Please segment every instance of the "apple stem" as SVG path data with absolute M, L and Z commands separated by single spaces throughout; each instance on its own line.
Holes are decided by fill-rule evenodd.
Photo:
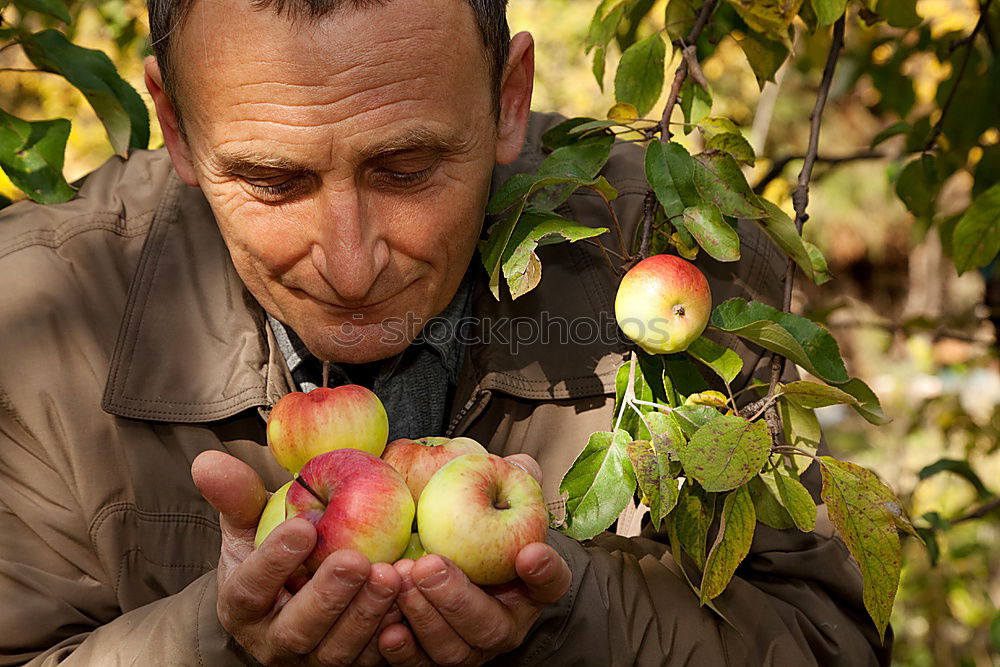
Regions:
M 319 502 L 325 507 L 327 503 L 298 475 L 295 474 L 294 481 L 305 489 Z
M 495 501 L 493 505 L 495 509 L 500 510 L 505 510 L 510 509 L 511 505 L 507 499 Z
M 327 389 L 329 381 L 330 361 L 324 361 L 322 367 L 322 387 Z

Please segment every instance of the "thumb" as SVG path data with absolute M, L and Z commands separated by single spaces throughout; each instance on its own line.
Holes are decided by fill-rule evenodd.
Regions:
M 534 458 L 527 454 L 521 453 L 505 456 L 504 460 L 520 468 L 532 476 L 540 484 L 542 483 L 543 475 L 541 467 Z
M 221 526 L 223 531 L 231 533 L 242 531 L 255 530 L 261 513 L 266 503 L 268 495 L 263 483 L 258 474 L 244 462 L 222 451 L 210 450 L 198 455 L 192 464 L 191 474 L 195 484 L 203 496 L 221 515 Z

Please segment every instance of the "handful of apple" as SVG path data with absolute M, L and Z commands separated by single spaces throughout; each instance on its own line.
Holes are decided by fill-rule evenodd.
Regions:
M 395 440 L 387 446 L 388 420 L 383 406 L 375 394 L 356 384 L 329 389 L 320 388 L 308 393 L 294 392 L 280 399 L 271 412 L 267 428 L 268 445 L 277 461 L 296 476 L 271 496 L 261 516 L 255 540 L 255 547 L 285 518 L 302 517 L 317 526 L 317 545 L 304 564 L 311 574 L 328 555 L 341 548 L 357 549 L 372 562 L 389 562 L 435 552 L 456 563 L 475 584 L 486 585 L 504 583 L 515 578 L 514 560 L 521 548 L 530 543 L 545 540 L 548 517 L 538 482 L 527 472 L 490 453 L 473 439 L 434 437 Z

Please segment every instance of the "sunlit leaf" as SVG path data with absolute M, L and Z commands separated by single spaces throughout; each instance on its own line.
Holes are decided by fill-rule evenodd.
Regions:
M 708 255 L 719 261 L 726 262 L 737 261 L 740 257 L 740 244 L 737 232 L 723 217 L 717 206 L 708 202 L 686 208 L 683 212 L 684 225 L 690 234 L 695 237 L 700 247 L 704 249 Z
M 634 494 L 636 487 L 636 477 L 626 450 L 631 439 L 626 432 L 619 430 L 613 434 L 609 432 L 597 432 L 591 435 L 587 445 L 560 482 L 560 492 L 567 495 L 566 506 L 567 516 L 564 533 L 578 540 L 589 539 L 608 528 L 618 517 Z
M 711 113 L 712 105 L 712 96 L 711 92 L 697 83 L 691 78 L 687 77 L 681 87 L 679 105 L 682 110 L 684 122 L 688 124 L 684 128 L 684 133 L 688 134 L 694 129 L 692 125 L 700 122 Z M 685 3 L 672 3 L 676 5 Z
M 850 406 L 868 422 L 876 426 L 888 423 L 892 420 L 883 411 L 877 395 L 861 380 L 857 378 L 851 378 L 847 383 L 838 384 L 838 388 L 848 393 L 858 400 L 859 404 Z
M 636 121 L 639 117 L 638 111 L 634 105 L 626 102 L 619 102 L 612 106 L 607 113 L 608 120 L 618 123 L 626 124 Z
M 810 493 L 800 481 L 782 472 L 780 468 L 775 468 L 772 472 L 779 493 L 780 501 L 792 518 L 797 528 L 804 532 L 811 532 L 815 528 L 817 513 L 817 508 Z
M 772 442 L 767 425 L 763 421 L 751 422 L 736 415 L 719 415 L 697 431 L 678 454 L 686 474 L 697 480 L 706 491 L 713 492 L 728 491 L 746 483 L 759 473 L 767 459 Z
M 703 336 L 697 339 L 687 348 L 686 352 L 693 357 L 710 368 L 715 373 L 727 383 L 731 383 L 739 374 L 742 370 L 743 366 L 742 358 L 736 352 Z
M 753 502 L 746 486 L 741 486 L 726 496 L 721 514 L 719 531 L 707 558 L 701 585 L 701 599 L 703 603 L 716 597 L 722 593 L 731 580 L 737 568 L 749 552 L 751 546 L 756 525 L 756 516 Z
M 789 53 L 788 47 L 781 41 L 776 40 L 754 31 L 749 31 L 744 38 L 738 41 L 757 80 L 759 88 L 763 89 L 764 83 L 775 80 L 775 74 L 788 57 Z
M 809 0 L 811 3 L 818 21 L 822 25 L 831 25 L 839 18 L 844 15 L 846 8 L 847 0 Z
M 857 465 L 821 456 L 822 496 L 831 519 L 861 570 L 863 581 L 863 601 L 880 634 L 884 634 L 898 587 L 900 574 L 900 544 L 896 523 L 890 505 L 897 502 L 891 491 L 880 482 L 873 474 Z
M 755 154 L 753 149 L 749 142 L 740 133 L 721 133 L 713 136 L 706 142 L 705 149 L 719 151 L 723 152 L 729 155 L 739 163 L 751 166 L 755 164 Z
M 803 317 L 781 311 L 760 302 L 749 302 L 737 297 L 726 301 L 715 308 L 711 320 L 713 326 L 745 338 L 762 346 L 785 356 L 801 366 L 813 375 L 829 383 L 841 385 L 849 380 L 837 343 L 830 333 L 818 325 Z
M 762 218 L 767 216 L 760 199 L 753 193 L 738 163 L 731 156 L 718 152 L 700 154 L 694 162 L 693 180 L 697 191 L 702 199 L 714 203 L 724 215 L 739 218 Z
M 811 409 L 839 404 L 857 405 L 859 401 L 853 396 L 833 386 L 806 381 L 794 381 L 780 386 L 781 393 L 790 401 L 802 407 Z
M 799 10 L 803 0 L 729 0 L 729 2 L 752 29 L 769 35 L 774 38 L 779 39 L 784 37 L 789 26 Z
M 645 116 L 658 100 L 663 88 L 666 46 L 659 32 L 655 32 L 648 37 L 633 44 L 622 55 L 615 78 L 615 98 L 617 102 L 628 102 L 635 106 L 640 116 Z
M 782 505 L 778 498 L 777 492 L 764 482 L 761 476 L 756 476 L 748 483 L 747 487 L 754 505 L 757 520 L 766 525 L 779 530 L 784 530 L 794 527 L 795 523 L 787 511 Z

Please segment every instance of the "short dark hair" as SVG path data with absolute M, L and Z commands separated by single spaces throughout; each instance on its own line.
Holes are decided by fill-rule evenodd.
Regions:
M 466 0 L 473 11 L 484 47 L 484 52 L 491 75 L 494 113 L 499 114 L 500 86 L 508 54 L 510 33 L 506 17 L 507 0 Z M 151 46 L 156 56 L 165 89 L 179 115 L 177 88 L 171 61 L 171 38 L 174 32 L 182 27 L 185 18 L 194 0 L 147 0 Z M 387 4 L 394 0 L 249 0 L 251 9 L 260 11 L 269 9 L 279 15 L 283 14 L 290 18 L 318 19 L 344 7 L 360 9 Z

